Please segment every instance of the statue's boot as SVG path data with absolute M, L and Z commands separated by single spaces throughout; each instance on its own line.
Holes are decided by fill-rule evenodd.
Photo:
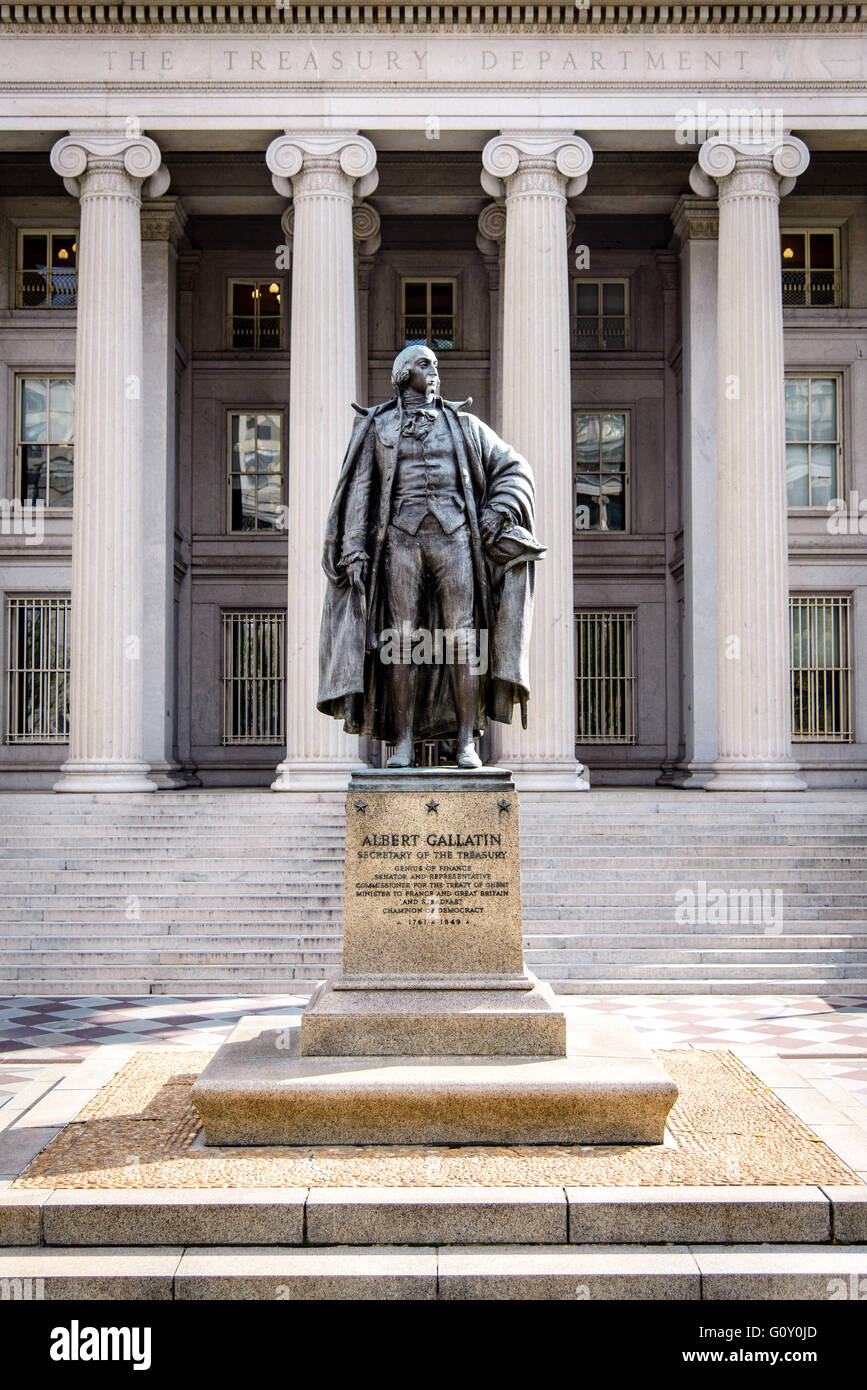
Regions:
M 394 754 L 387 761 L 386 766 L 389 768 L 403 768 L 412 766 L 413 756 L 413 747 L 411 738 L 408 739 L 404 738 L 397 743 Z
M 482 764 L 481 760 L 477 753 L 473 743 L 469 743 L 460 745 L 457 755 L 457 766 L 463 768 L 480 768 Z

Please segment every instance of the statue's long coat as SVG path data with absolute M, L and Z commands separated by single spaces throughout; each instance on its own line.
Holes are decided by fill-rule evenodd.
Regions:
M 386 611 L 383 560 L 397 460 L 402 408 L 397 399 L 359 413 L 341 470 L 327 522 L 322 564 L 328 580 L 321 623 L 319 711 L 344 720 L 344 730 L 394 742 L 395 732 L 388 667 L 378 657 L 382 633 L 400 622 Z M 476 731 L 483 731 L 488 716 L 510 724 L 515 702 L 520 703 L 524 720 L 529 689 L 528 652 L 533 603 L 534 560 L 541 548 L 534 540 L 534 484 L 529 465 L 480 420 L 456 403 L 440 401 L 454 442 L 469 525 L 475 573 L 475 625 L 489 633 L 488 671 L 480 681 Z M 454 737 L 457 724 L 451 689 L 450 666 L 419 666 L 413 724 L 414 738 Z M 499 551 L 499 562 L 485 556 L 478 523 L 483 509 L 489 505 L 509 513 L 511 531 L 519 536 L 508 557 Z M 369 556 L 364 601 L 338 564 L 342 556 L 361 550 Z M 418 625 L 434 631 L 444 625 L 435 594 L 427 592 L 427 611 L 418 616 Z M 522 550 L 521 537 L 527 532 L 530 546 Z

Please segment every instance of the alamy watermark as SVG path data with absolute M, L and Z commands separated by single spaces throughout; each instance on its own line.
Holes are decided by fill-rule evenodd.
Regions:
M 404 620 L 399 628 L 383 628 L 379 638 L 379 660 L 386 665 L 466 665 L 474 675 L 484 675 L 488 668 L 488 633 L 486 629 L 414 628 L 408 620 Z
M 867 497 L 863 501 L 855 489 L 848 493 L 848 499 L 834 498 L 826 504 L 829 514 L 826 526 L 828 533 L 834 535 L 867 535 Z
M 700 880 L 695 887 L 686 887 L 676 890 L 675 920 L 678 924 L 737 925 L 763 926 L 766 935 L 778 934 L 783 929 L 783 895 L 781 889 L 753 887 L 724 889 L 709 887 L 706 881 Z
M 738 107 L 727 109 L 708 106 L 702 99 L 695 106 L 679 108 L 675 114 L 675 139 L 679 145 L 701 145 L 708 139 L 717 137 L 738 144 L 754 144 L 778 142 L 785 133 L 782 109 L 763 107 Z
M 45 503 L 43 499 L 27 500 L 0 498 L 0 535 L 7 536 L 12 535 L 24 537 L 25 546 L 41 545 L 44 541 L 45 529 Z

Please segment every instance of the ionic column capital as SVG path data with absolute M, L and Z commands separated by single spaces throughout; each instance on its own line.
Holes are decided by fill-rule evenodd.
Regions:
M 706 198 L 685 195 L 679 199 L 672 213 L 672 223 L 675 237 L 682 248 L 687 242 L 697 240 L 719 240 L 719 214 L 715 204 L 710 204 Z
M 507 214 L 504 200 L 499 199 L 485 206 L 478 215 L 476 242 L 478 248 L 483 255 L 498 257 L 505 239 Z
M 371 204 L 364 202 L 355 202 L 352 211 L 352 232 L 356 251 L 363 256 L 373 256 L 381 245 L 381 221 L 380 214 Z
M 546 191 L 572 197 L 583 191 L 593 159 L 593 151 L 585 139 L 568 132 L 532 131 L 505 132 L 491 139 L 482 152 L 483 171 L 481 178 L 483 189 L 495 198 L 525 191 Z
M 272 174 L 272 182 L 276 191 L 287 198 L 317 193 L 361 198 L 374 191 L 378 182 L 376 167 L 376 149 L 370 140 L 354 131 L 330 131 L 288 132 L 272 141 L 266 152 L 266 163 Z
M 59 139 L 51 149 L 50 160 L 52 167 L 63 179 L 67 192 L 76 198 L 128 192 L 133 197 L 157 198 L 167 191 L 170 180 L 169 172 L 161 163 L 161 153 L 155 141 L 139 133 L 131 136 L 121 132 L 79 131 Z
M 785 135 L 777 139 L 760 142 L 737 141 L 717 135 L 705 141 L 699 152 L 698 161 L 690 173 L 690 186 L 698 196 L 715 197 L 718 191 L 720 200 L 750 192 L 781 197 L 791 192 L 797 177 L 808 168 L 810 156 L 808 147 L 797 136 Z
M 181 200 L 177 198 L 167 198 L 154 201 L 149 200 L 143 204 L 141 214 L 141 237 L 143 242 L 158 241 L 169 242 L 176 249 L 184 235 L 188 219 Z

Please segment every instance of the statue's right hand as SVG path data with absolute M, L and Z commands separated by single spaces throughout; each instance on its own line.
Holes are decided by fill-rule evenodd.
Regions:
M 345 569 L 351 585 L 355 588 L 362 594 L 364 594 L 365 578 L 366 578 L 367 562 L 363 560 L 358 559 L 350 562 Z

